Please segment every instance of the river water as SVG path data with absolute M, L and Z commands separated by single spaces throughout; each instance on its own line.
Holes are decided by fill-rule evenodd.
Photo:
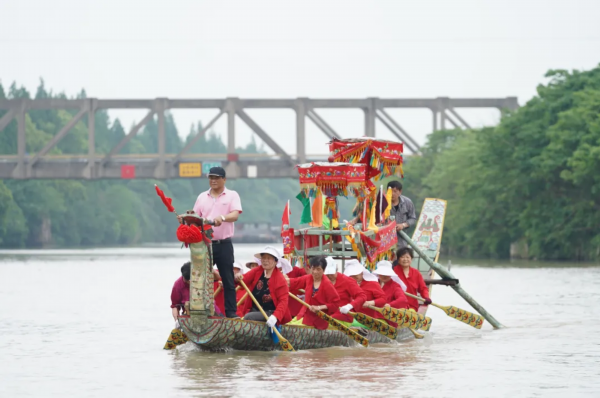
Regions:
M 0 397 L 84 397 L 303 396 L 493 397 L 600 396 L 600 266 L 569 264 L 467 262 L 454 259 L 452 269 L 465 289 L 507 327 L 494 331 L 487 322 L 480 331 L 447 317 L 440 309 L 429 309 L 434 324 L 425 339 L 365 348 L 333 348 L 292 353 L 272 352 L 202 353 L 189 343 L 170 352 L 162 349 L 173 325 L 170 313 L 170 289 L 189 253 L 175 245 L 156 248 L 136 248 L 73 250 L 0 251 Z M 434 287 L 433 302 L 471 308 L 450 288 Z M 236 245 L 236 257 L 246 261 L 259 247 L 255 245 Z

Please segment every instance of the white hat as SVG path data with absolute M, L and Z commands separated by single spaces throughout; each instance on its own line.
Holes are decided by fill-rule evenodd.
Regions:
M 261 261 L 260 258 L 256 257 L 252 257 L 254 258 L 250 261 L 246 262 L 246 264 L 255 263 L 259 265 L 261 265 Z
M 287 274 L 293 270 L 293 268 L 288 260 L 284 258 L 280 258 L 277 264 L 277 267 L 282 269 L 283 273 L 286 274 Z
M 326 257 L 327 264 L 326 268 L 324 272 L 325 275 L 333 275 L 337 273 L 337 266 L 334 260 L 330 257 Z
M 363 279 L 367 281 L 378 281 L 378 278 L 367 270 L 365 268 L 361 263 L 357 260 L 352 259 L 347 262 L 344 273 L 347 276 L 353 276 L 357 275 L 361 273 L 363 274 Z
M 233 267 L 233 268 L 237 268 L 241 270 L 242 274 L 245 274 L 249 269 L 243 264 L 239 262 L 234 262 Z
M 280 253 L 275 247 L 271 246 L 266 246 L 262 251 L 256 254 L 255 255 L 256 258 L 260 258 L 262 254 L 269 254 L 276 258 L 278 261 L 281 257 L 281 255 Z
M 406 291 L 407 287 L 394 271 L 393 272 L 392 263 L 386 260 L 384 260 L 377 263 L 376 271 L 372 271 L 374 275 L 379 275 L 390 276 L 394 282 L 400 285 L 403 291 Z
M 218 270 L 218 268 L 216 264 L 213 265 L 213 270 Z

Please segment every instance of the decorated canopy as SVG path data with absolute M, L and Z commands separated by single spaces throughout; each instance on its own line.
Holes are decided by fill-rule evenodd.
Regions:
M 306 197 L 315 197 L 317 194 L 317 188 L 325 195 L 330 197 L 339 196 L 348 196 L 348 194 L 355 196 L 362 196 L 369 192 L 373 185 L 366 176 L 367 168 L 365 164 L 336 163 L 320 162 L 315 162 L 298 165 L 300 185 L 302 191 Z
M 367 179 L 374 178 L 376 180 L 393 175 L 403 176 L 402 162 L 403 144 L 398 142 L 369 138 L 356 138 L 339 140 L 334 138 L 329 144 L 331 155 L 330 160 L 336 162 L 345 162 L 355 164 L 363 164 L 367 165 Z

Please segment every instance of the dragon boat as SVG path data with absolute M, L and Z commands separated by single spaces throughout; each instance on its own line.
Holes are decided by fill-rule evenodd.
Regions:
M 320 200 L 325 202 L 323 207 L 329 223 L 328 228 L 322 225 L 308 226 L 294 230 L 287 221 L 282 227 L 283 253 L 294 266 L 302 266 L 310 256 L 325 255 L 341 261 L 342 272 L 346 259 L 357 258 L 372 270 L 378 261 L 389 259 L 397 244 L 396 223 L 389 211 L 391 204 L 391 190 L 384 194 L 382 185 L 378 193 L 374 181 L 393 175 L 402 175 L 402 143 L 371 139 L 353 139 L 349 140 L 335 140 L 330 143 L 331 155 L 328 162 L 298 165 L 301 192 L 298 198 L 312 205 Z M 214 351 L 233 350 L 258 351 L 282 350 L 272 339 L 269 329 L 264 322 L 249 321 L 215 316 L 213 293 L 213 267 L 209 221 L 195 215 L 183 214 L 184 226 L 195 225 L 202 236 L 193 241 L 180 239 L 188 244 L 191 256 L 190 300 L 187 315 L 179 317 L 179 323 L 188 340 L 203 350 Z M 429 198 L 425 201 L 410 244 L 427 259 L 415 253 L 412 266 L 421 272 L 430 290 L 434 283 L 434 271 L 429 264 L 438 259 L 446 208 L 445 200 Z M 358 344 L 344 332 L 331 328 L 324 330 L 302 325 L 282 325 L 280 333 L 297 350 L 315 349 L 339 346 L 354 346 Z M 356 196 L 359 221 L 355 226 L 337 220 L 337 201 L 340 196 Z M 375 330 L 359 330 L 370 344 L 391 343 L 414 337 L 414 332 L 407 328 L 399 328 L 394 340 Z M 428 308 L 422 305 L 417 313 L 425 315 Z

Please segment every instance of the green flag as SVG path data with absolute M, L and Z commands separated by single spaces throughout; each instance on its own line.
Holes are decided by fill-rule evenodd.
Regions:
M 312 216 L 310 203 L 310 199 L 304 196 L 302 192 L 295 197 L 302 203 L 303 207 L 303 210 L 301 214 L 301 217 L 300 224 L 307 224 L 311 222 L 312 220 Z

